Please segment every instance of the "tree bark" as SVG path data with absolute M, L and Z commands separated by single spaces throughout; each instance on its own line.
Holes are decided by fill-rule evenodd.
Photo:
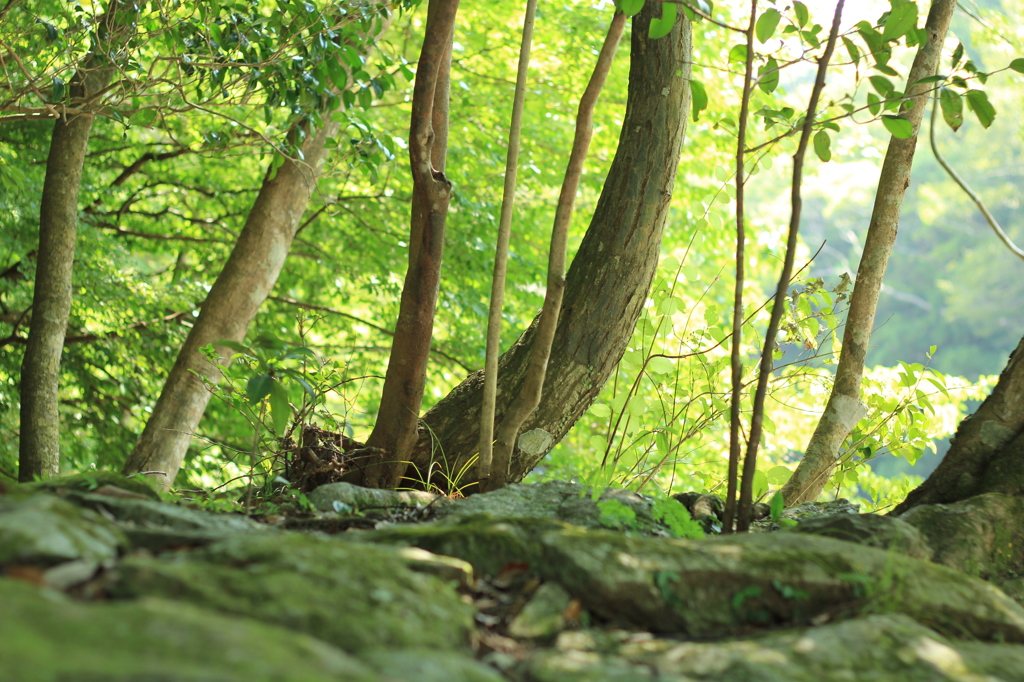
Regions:
M 408 267 L 378 414 L 366 446 L 378 450 L 362 473 L 364 486 L 394 488 L 405 472 L 411 450 L 416 441 L 418 417 L 421 406 L 440 281 L 445 225 L 451 193 L 451 183 L 444 175 L 448 129 L 450 63 L 454 26 L 459 0 L 430 0 L 423 44 L 414 87 L 410 133 L 410 156 L 413 185 Z
M 936 470 L 898 506 L 890 513 L 900 516 L 914 506 L 926 504 L 947 504 L 988 492 L 1000 492 L 1024 496 L 1024 338 L 1011 355 L 994 390 L 975 412 L 960 424 L 949 449 Z
M 622 356 L 645 301 L 658 262 L 663 226 L 667 217 L 690 105 L 691 37 L 689 21 L 681 15 L 669 36 L 652 41 L 647 34 L 652 16 L 660 16 L 660 2 L 649 2 L 633 20 L 628 101 L 618 148 L 589 228 L 567 274 L 565 295 L 548 367 L 546 390 L 539 406 L 522 426 L 531 439 L 521 437 L 509 467 L 509 481 L 520 481 L 566 433 L 590 405 Z M 449 490 L 479 479 L 471 466 L 478 450 L 483 374 L 477 371 L 426 413 L 411 457 L 416 470 L 406 475 L 410 486 L 431 484 Z M 524 380 L 536 334 L 537 319 L 500 360 L 496 418 L 501 420 Z
M 933 0 L 926 23 L 927 41 L 918 51 L 907 80 L 909 93 L 914 98 L 902 109 L 901 116 L 913 124 L 913 135 L 905 139 L 891 138 L 883 163 L 871 219 L 851 299 L 843 339 L 843 344 L 833 388 L 825 409 L 798 467 L 781 491 L 786 504 L 792 505 L 815 500 L 824 488 L 838 457 L 840 446 L 867 411 L 860 399 L 860 389 L 865 359 L 885 270 L 897 235 L 900 212 L 905 192 L 909 185 L 918 132 L 933 86 L 918 82 L 935 74 L 950 21 L 956 5 L 956 0 Z
M 217 380 L 221 369 L 208 362 L 200 349 L 209 344 L 222 340 L 241 341 L 258 310 L 275 285 L 306 207 L 321 174 L 326 155 L 325 143 L 339 132 L 340 124 L 332 120 L 332 112 L 324 112 L 322 128 L 310 131 L 300 148 L 302 162 L 287 158 L 276 171 L 268 170 L 258 195 L 227 261 L 204 302 L 199 315 L 180 351 L 144 430 L 125 464 L 124 473 L 151 472 L 153 482 L 164 491 L 172 485 L 211 395 L 196 374 Z M 391 23 L 390 16 L 379 25 L 379 32 L 368 40 L 383 32 Z
M 24 482 L 57 475 L 60 469 L 59 439 L 60 435 L 58 400 L 60 364 L 72 298 L 72 275 L 76 241 L 79 192 L 93 119 L 94 101 L 111 82 L 115 69 L 107 53 L 116 43 L 119 48 L 126 40 L 126 32 L 134 29 L 135 8 L 122 9 L 119 0 L 113 0 L 106 13 L 97 20 L 99 43 L 76 71 L 70 90 L 71 100 L 86 112 L 67 118 L 66 114 L 55 121 L 40 203 L 40 231 L 30 328 L 20 376 L 20 402 L 19 480 Z

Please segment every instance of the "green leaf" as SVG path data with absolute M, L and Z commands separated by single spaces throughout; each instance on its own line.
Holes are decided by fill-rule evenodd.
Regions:
M 798 25 L 802 28 L 806 25 L 809 19 L 809 12 L 805 4 L 801 2 L 794 2 L 794 10 L 797 20 Z
M 831 159 L 830 140 L 828 133 L 824 129 L 815 134 L 813 140 L 815 153 L 822 162 L 827 162 Z
M 278 381 L 272 381 L 270 389 L 270 408 L 273 426 L 275 433 L 279 434 L 283 434 L 292 415 L 286 391 L 282 384 Z
M 894 87 L 890 80 L 882 76 L 870 76 L 868 79 L 872 86 L 882 98 L 886 98 L 894 91 Z
M 155 121 L 157 117 L 157 112 L 153 109 L 144 109 L 133 114 L 129 120 L 129 124 L 147 127 Z
M 786 467 L 781 465 L 773 467 L 766 472 L 766 476 L 769 484 L 777 486 L 784 485 L 792 475 L 792 472 Z
M 968 108 L 972 110 L 984 128 L 990 127 L 995 117 L 996 113 L 995 109 L 989 101 L 987 95 L 984 91 L 971 89 L 966 94 Z
M 772 521 L 778 521 L 784 509 L 784 499 L 781 491 L 777 491 L 773 496 L 770 502 L 770 517 Z
M 771 38 L 775 31 L 781 18 L 781 14 L 775 9 L 769 8 L 758 18 L 755 27 L 755 34 L 760 43 L 765 43 Z
M 852 61 L 859 66 L 860 56 L 859 49 L 853 41 L 843 35 L 842 40 Z
M 1019 73 L 1024 73 L 1024 58 L 1018 58 L 1011 61 L 1009 65 L 1010 69 Z
M 624 13 L 627 17 L 631 17 L 637 14 L 643 7 L 645 3 L 645 0 L 616 0 L 615 4 L 618 9 Z
M 894 7 L 887 18 L 883 31 L 882 36 L 886 41 L 895 41 L 902 37 L 910 30 L 916 27 L 917 19 L 917 7 L 915 2 L 908 2 Z
M 952 56 L 951 63 L 953 69 L 955 69 L 959 66 L 964 54 L 964 47 L 962 43 L 958 43 L 958 46 L 956 47 Z
M 887 115 L 883 115 L 882 120 L 884 127 L 889 131 L 891 135 L 899 139 L 905 139 L 910 138 L 913 134 L 913 126 L 911 122 L 899 116 Z
M 692 117 L 694 122 L 697 122 L 699 118 L 699 113 L 707 108 L 709 100 L 705 88 L 699 81 L 690 80 L 691 95 Z
M 731 48 L 728 57 L 729 63 L 745 64 L 747 53 L 747 46 L 744 44 L 737 44 Z
M 963 100 L 958 94 L 947 88 L 942 88 L 940 92 L 940 105 L 944 121 L 955 131 L 959 129 L 963 123 Z
M 778 87 L 780 75 L 778 63 L 774 58 L 769 57 L 766 63 L 761 66 L 758 71 L 758 80 L 757 85 L 763 91 L 770 94 Z
M 668 35 L 672 30 L 677 18 L 677 5 L 673 3 L 661 3 L 662 10 L 662 14 L 661 18 L 652 19 L 649 28 L 649 37 L 652 39 L 657 39 Z
M 246 390 L 246 395 L 250 404 L 254 404 L 258 403 L 270 393 L 274 382 L 273 378 L 267 373 L 261 373 L 250 378 L 247 383 Z
M 869 111 L 872 115 L 877 116 L 880 112 L 881 108 L 880 101 L 879 97 L 872 93 L 867 93 L 867 106 Z
M 768 489 L 768 481 L 764 472 L 758 470 L 754 473 L 752 489 L 752 495 L 755 500 L 761 497 Z

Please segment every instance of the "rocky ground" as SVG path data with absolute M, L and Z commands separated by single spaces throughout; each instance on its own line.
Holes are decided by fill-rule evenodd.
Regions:
M 596 497 L 568 482 L 517 486 L 455 502 L 418 493 L 375 492 L 341 483 L 320 487 L 308 497 L 319 512 L 265 514 L 261 519 L 207 512 L 163 501 L 141 482 L 97 474 L 32 486 L 0 485 L 0 679 L 16 681 L 225 681 L 414 680 L 418 682 L 704 680 L 785 681 L 818 680 L 1024 681 L 1024 528 L 1024 500 L 988 494 L 953 505 L 920 507 L 898 519 L 860 514 L 843 502 L 786 511 L 798 523 L 780 532 L 684 539 L 656 500 L 614 489 Z

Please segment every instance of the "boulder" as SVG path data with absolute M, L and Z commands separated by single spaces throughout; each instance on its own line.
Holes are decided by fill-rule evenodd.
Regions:
M 866 680 L 912 682 L 991 682 L 1019 680 L 1024 669 L 1024 646 L 951 640 L 901 614 L 869 616 L 828 625 L 777 632 L 756 638 L 717 642 L 686 642 L 665 638 L 654 638 L 643 632 L 586 631 L 562 633 L 555 648 L 531 653 L 515 672 L 521 682 L 629 682 L 647 680 L 662 682 L 735 682 L 815 682 L 843 680 Z
M 898 518 L 869 514 L 836 514 L 805 519 L 792 528 L 791 532 L 806 533 L 848 541 L 879 549 L 895 551 L 918 559 L 931 560 L 932 550 L 922 533 L 914 526 Z
M 951 504 L 920 505 L 912 508 L 897 518 L 917 528 L 932 548 L 934 561 L 971 575 L 983 578 L 1005 577 L 1024 573 L 1024 499 L 1001 493 L 987 493 Z
M 46 682 L 62 680 L 117 682 L 148 680 L 167 682 L 205 682 L 238 680 L 274 682 L 384 682 L 386 678 L 352 657 L 312 637 L 242 617 L 229 617 L 191 604 L 152 599 L 127 602 L 89 603 L 76 602 L 58 593 L 0 577 L 0 602 L 3 606 L 3 616 L 0 620 L 0 658 L 3 662 L 1 678 L 19 682 Z
M 129 556 L 119 563 L 119 578 L 108 588 L 113 596 L 122 598 L 157 597 L 187 602 L 222 613 L 249 617 L 317 637 L 334 646 L 352 653 L 379 648 L 417 647 L 450 651 L 467 648 L 472 628 L 472 609 L 462 601 L 453 586 L 424 571 L 425 554 L 420 552 L 414 560 L 417 570 L 412 570 L 402 552 L 395 549 L 340 541 L 331 538 L 288 533 L 241 534 L 191 551 L 158 556 Z M 441 561 L 437 570 L 451 570 L 451 561 Z

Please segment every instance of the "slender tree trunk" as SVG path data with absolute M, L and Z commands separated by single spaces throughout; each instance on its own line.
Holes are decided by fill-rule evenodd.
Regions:
M 204 346 L 222 340 L 241 341 L 258 310 L 275 285 L 306 207 L 321 174 L 326 155 L 325 142 L 337 135 L 340 125 L 332 120 L 332 112 L 324 112 L 322 128 L 310 131 L 300 148 L 302 162 L 287 158 L 276 171 L 268 170 L 258 195 L 229 258 L 210 291 L 166 381 L 152 414 L 125 464 L 124 473 L 152 472 L 153 482 L 165 490 L 172 485 L 211 395 L 196 374 L 217 380 L 221 369 L 209 363 L 201 351 Z M 391 22 L 390 16 L 377 26 L 375 37 L 387 29 Z
M 21 369 L 20 400 L 19 480 L 25 481 L 57 475 L 60 468 L 59 442 L 60 434 L 58 399 L 60 365 L 72 297 L 72 275 L 76 241 L 79 190 L 94 116 L 88 111 L 95 108 L 95 100 L 110 83 L 116 71 L 106 51 L 121 48 L 134 28 L 135 8 L 122 9 L 118 0 L 113 0 L 107 12 L 97 20 L 99 43 L 73 77 L 70 94 L 73 101 L 87 111 L 72 118 L 59 118 L 54 124 L 41 199 L 39 245 L 29 335 Z
M 627 346 L 647 295 L 658 261 L 663 226 L 667 217 L 690 105 L 691 38 L 689 22 L 681 15 L 669 36 L 652 41 L 647 35 L 651 16 L 660 16 L 660 2 L 649 2 L 633 20 L 628 102 L 618 148 L 589 228 L 567 274 L 565 294 L 548 366 L 548 378 L 540 405 L 526 421 L 509 468 L 509 481 L 520 481 L 563 436 L 594 400 Z M 478 480 L 471 464 L 478 450 L 483 373 L 477 371 L 426 413 L 412 457 L 416 471 L 407 477 L 409 485 L 421 485 L 428 481 L 445 489 Z M 500 359 L 496 416 L 501 419 L 523 384 L 536 334 L 537 320 Z
M 832 391 L 821 419 L 794 474 L 781 491 L 788 506 L 816 499 L 826 484 L 837 459 L 841 445 L 867 410 L 860 400 L 860 389 L 865 359 L 885 270 L 897 234 L 900 210 L 909 183 L 919 129 L 933 85 L 918 82 L 936 73 L 949 23 L 956 5 L 956 0 L 933 0 L 926 24 L 927 42 L 919 48 L 908 78 L 908 91 L 914 98 L 904 106 L 901 116 L 913 124 L 913 135 L 905 139 L 891 138 L 883 163 L 872 215 L 850 304 L 839 362 Z
M 967 417 L 959 426 L 949 449 L 937 469 L 891 513 L 899 515 L 918 505 L 927 504 L 948 504 L 987 492 L 1001 492 L 1016 495 L 1024 495 L 1024 338 L 1011 355 L 994 390 L 971 416 Z
M 497 431 L 494 453 L 494 467 L 489 477 L 481 477 L 481 490 L 486 491 L 501 488 L 507 484 L 508 467 L 522 424 L 537 407 L 541 399 L 553 342 L 565 289 L 565 268 L 569 227 L 580 180 L 593 132 L 593 112 L 605 82 L 624 29 L 626 17 L 621 11 L 615 11 L 591 78 L 579 104 L 574 139 L 556 210 L 550 246 L 545 298 L 542 310 L 539 316 L 527 374 L 519 391 L 511 403 Z
M 430 0 L 423 44 L 415 80 L 410 131 L 410 156 L 413 184 L 409 261 L 378 416 L 366 445 L 378 451 L 363 472 L 363 484 L 369 487 L 394 488 L 405 472 L 412 447 L 415 443 L 439 287 L 445 225 L 452 186 L 444 174 L 448 129 L 450 63 L 454 26 L 459 0 Z
M 507 265 L 519 154 L 523 111 L 535 13 L 537 0 L 528 0 L 525 14 L 509 134 L 501 211 L 499 221 L 487 330 L 484 374 L 485 382 L 481 413 L 478 475 L 482 481 L 490 476 L 493 453 L 494 419 L 497 385 L 498 360 L 500 353 L 500 337 L 501 317 L 506 280 Z

